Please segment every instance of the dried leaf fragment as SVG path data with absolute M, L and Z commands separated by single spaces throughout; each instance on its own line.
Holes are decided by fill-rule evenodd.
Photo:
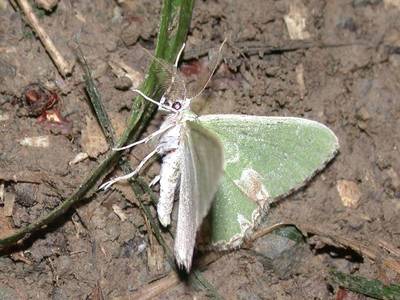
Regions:
M 346 207 L 353 208 L 357 208 L 359 205 L 361 197 L 361 193 L 358 186 L 355 182 L 348 180 L 338 180 L 337 185 L 337 189 L 343 204 Z
M 292 1 L 290 5 L 289 12 L 288 14 L 284 16 L 284 20 L 286 24 L 290 38 L 296 40 L 310 39 L 310 33 L 306 29 L 307 14 L 307 9 L 302 2 L 299 0 L 297 1 Z
M 20 145 L 24 146 L 42 148 L 48 148 L 50 144 L 49 136 L 38 136 L 36 137 L 26 137 L 19 142 Z
M 86 128 L 82 131 L 82 135 L 81 144 L 83 149 L 90 157 L 95 158 L 104 153 L 108 150 L 108 145 L 102 132 L 99 125 L 95 119 L 88 116 L 86 116 Z

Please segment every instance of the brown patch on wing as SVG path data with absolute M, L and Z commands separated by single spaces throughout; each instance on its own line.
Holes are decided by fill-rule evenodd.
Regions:
M 255 170 L 251 169 L 245 169 L 242 173 L 240 179 L 234 181 L 237 186 L 252 200 L 256 202 L 256 203 L 260 205 L 267 201 L 269 197 L 268 193 L 265 187 L 262 182 L 262 178 L 260 174 L 258 174 Z

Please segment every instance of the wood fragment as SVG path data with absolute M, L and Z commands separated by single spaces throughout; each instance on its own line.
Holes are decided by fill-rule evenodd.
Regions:
M 271 226 L 263 228 L 261 228 L 255 232 L 254 233 L 249 239 L 250 242 L 252 242 L 263 236 L 273 232 L 275 230 L 285 226 L 288 226 L 288 224 L 284 223 L 278 223 Z
M 77 154 L 68 164 L 71 166 L 80 162 L 90 157 L 89 156 L 88 154 L 84 152 L 81 152 Z
M 28 265 L 32 265 L 33 263 L 33 262 L 26 258 L 23 251 L 20 251 L 13 253 L 10 255 L 11 259 L 15 262 L 22 262 Z
M 5 181 L 9 181 L 17 183 L 18 182 L 32 183 L 39 184 L 41 183 L 48 178 L 48 174 L 38 171 L 24 171 L 16 172 L 4 171 L 0 170 L 0 180 Z
M 64 77 L 71 74 L 73 66 L 73 64 L 68 63 L 61 54 L 56 47 L 50 37 L 42 27 L 41 27 L 35 14 L 33 11 L 31 6 L 27 0 L 16 0 L 19 6 L 26 16 L 29 24 L 37 34 L 46 50 L 49 54 L 60 73 Z
M 132 294 L 128 295 L 130 299 L 140 299 L 144 300 L 153 299 L 162 294 L 171 288 L 174 287 L 180 283 L 181 281 L 177 273 L 175 272 L 171 272 L 170 274 L 163 278 L 159 280 L 153 282 L 147 285 L 136 292 Z
M 138 291 L 133 294 L 129 294 L 129 299 L 152 299 L 161 295 L 183 283 L 176 271 L 171 271 L 168 275 L 159 279 L 153 281 L 142 287 Z M 219 252 L 220 253 L 210 252 L 205 255 L 199 258 L 198 263 L 197 269 L 192 272 L 200 272 L 197 270 L 202 270 L 212 263 L 223 257 L 225 253 Z
M 23 146 L 39 148 L 48 148 L 50 144 L 50 140 L 49 136 L 36 136 L 32 137 L 26 137 L 19 141 L 19 144 Z
M 13 230 L 11 223 L 11 218 L 5 216 L 4 214 L 4 210 L 2 208 L 0 211 L 0 238 L 1 238 L 10 234 Z
M 393 245 L 381 239 L 379 241 L 379 246 L 386 250 L 393 255 L 394 255 L 400 258 L 400 250 L 398 249 Z
M 256 55 L 261 56 L 270 54 L 290 52 L 300 50 L 306 50 L 312 48 L 332 48 L 359 45 L 364 46 L 368 46 L 367 44 L 359 42 L 347 43 L 341 43 L 333 44 L 316 41 L 310 39 L 308 40 L 285 40 L 278 44 L 274 45 L 269 44 L 263 41 L 246 41 L 230 42 L 228 43 L 235 51 L 248 56 L 252 56 Z M 213 42 L 205 42 L 200 46 L 187 47 L 183 55 L 183 60 L 197 59 L 208 54 L 209 50 L 218 46 Z
M 147 263 L 150 273 L 154 274 L 158 274 L 163 270 L 164 262 L 165 262 L 163 249 L 156 240 L 154 236 L 152 239 L 154 240 L 147 249 Z M 154 234 L 149 234 L 152 235 Z
M 121 208 L 117 205 L 112 205 L 112 208 L 115 214 L 119 217 L 122 222 L 124 222 L 127 218 L 125 214 Z
M 306 94 L 306 87 L 304 77 L 304 65 L 302 64 L 300 64 L 296 66 L 296 78 L 301 99 L 305 99 L 304 98 Z
M 104 297 L 102 289 L 100 284 L 100 280 L 98 280 L 96 285 L 92 291 L 92 297 L 89 299 L 96 300 L 104 300 Z
M 291 1 L 289 7 L 289 13 L 284 16 L 284 20 L 286 24 L 289 36 L 293 40 L 301 40 L 308 39 L 312 36 L 310 34 L 306 29 L 306 25 L 308 17 L 308 13 L 307 9 L 304 4 L 300 1 Z
M 353 208 L 353 209 L 357 208 L 360 204 L 361 196 L 362 196 L 359 188 L 356 182 L 349 180 L 338 180 L 337 183 L 336 187 L 341 199 L 342 203 L 345 207 Z
M 42 8 L 47 11 L 51 11 L 55 8 L 58 3 L 58 0 L 35 0 L 35 4 L 36 3 L 38 7 Z
M 151 272 L 156 272 L 162 269 L 163 264 L 164 260 L 164 253 L 162 248 L 157 241 L 156 236 L 155 238 L 154 232 L 150 223 L 148 217 L 145 213 L 142 212 L 142 215 L 145 221 L 145 224 L 148 232 L 149 246 L 147 249 L 147 257 L 148 267 Z
M 1 183 L 0 186 L 0 202 L 4 202 L 5 188 L 3 183 Z M 0 179 L 1 181 L 1 177 Z
M 13 214 L 13 210 L 15 202 L 16 197 L 15 193 L 11 192 L 6 192 L 4 198 L 4 216 L 9 217 L 11 217 Z

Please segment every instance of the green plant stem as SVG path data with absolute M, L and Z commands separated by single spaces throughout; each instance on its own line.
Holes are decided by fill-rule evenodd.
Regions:
M 400 285 L 395 285 L 393 284 L 389 285 L 385 285 L 381 282 L 377 280 L 369 280 L 363 277 L 359 276 L 350 275 L 334 270 L 330 271 L 331 279 L 342 287 L 357 293 L 362 294 L 378 299 L 400 299 Z
M 105 108 L 101 99 L 101 95 L 98 90 L 93 78 L 85 57 L 79 46 L 78 47 L 78 58 L 84 70 L 84 77 L 86 90 L 89 96 L 89 99 L 91 99 L 91 103 L 94 110 L 99 123 L 106 138 L 107 142 L 110 146 L 113 146 L 115 142 L 115 133 L 108 115 L 106 112 Z

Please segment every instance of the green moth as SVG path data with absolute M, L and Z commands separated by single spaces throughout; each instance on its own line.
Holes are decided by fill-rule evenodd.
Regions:
M 198 116 L 191 111 L 190 103 L 200 92 L 193 96 L 187 95 L 186 87 L 177 70 L 179 54 L 172 71 L 164 63 L 159 62 L 170 76 L 170 85 L 159 103 L 145 95 L 140 90 L 134 90 L 169 114 L 160 129 L 144 139 L 119 149 L 125 149 L 158 138 L 158 143 L 155 149 L 143 159 L 134 172 L 111 180 L 100 187 L 106 189 L 115 182 L 135 176 L 151 157 L 158 155 L 162 157 L 161 173 L 152 183 L 160 182 L 160 196 L 157 208 L 158 218 L 163 226 L 169 226 L 176 191 L 179 187 L 179 200 L 177 226 L 174 249 L 177 264 L 189 272 L 191 267 L 197 232 L 208 213 L 208 238 L 211 244 L 224 249 L 238 247 L 249 233 L 256 228 L 272 201 L 287 194 L 301 186 L 334 157 L 339 147 L 335 134 L 327 127 L 317 122 L 305 119 L 288 117 L 274 117 L 239 115 L 212 115 Z M 215 71 L 216 63 L 211 73 Z

